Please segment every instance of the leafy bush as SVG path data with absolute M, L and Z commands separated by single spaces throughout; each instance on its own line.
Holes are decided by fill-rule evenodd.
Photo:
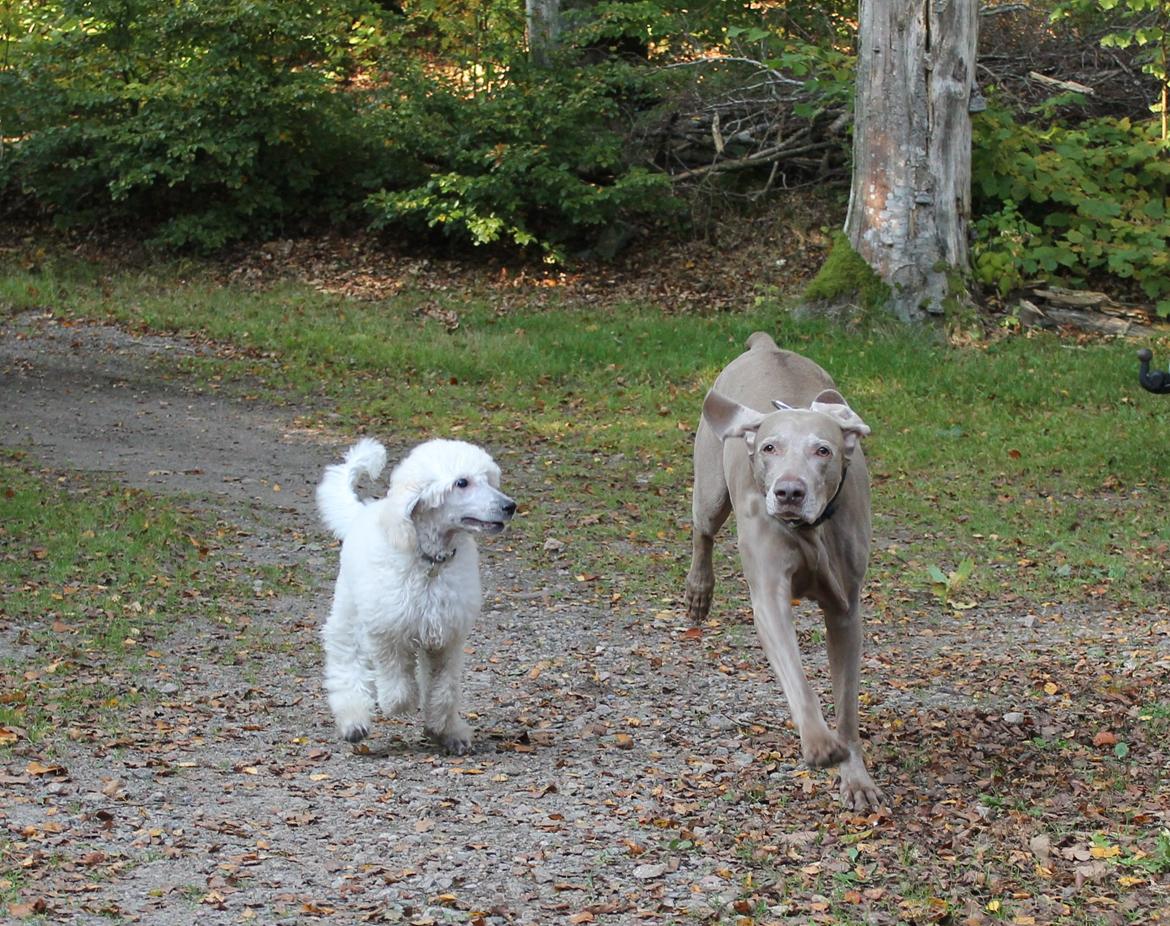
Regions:
M 497 243 L 537 249 L 555 260 L 571 247 L 613 248 L 627 223 L 671 215 L 676 208 L 666 176 L 630 162 L 626 141 L 618 126 L 620 97 L 636 94 L 634 71 L 617 62 L 589 68 L 565 67 L 547 70 L 517 68 L 508 82 L 496 85 L 468 100 L 457 87 L 437 88 L 426 98 L 402 99 L 383 112 L 385 137 L 410 140 L 412 155 L 432 166 L 426 178 L 405 190 L 386 187 L 368 198 L 374 227 L 431 229 L 457 240 L 480 245 Z
M 1170 316 L 1170 198 L 1170 154 L 1153 123 L 1132 124 L 1128 119 L 1096 119 L 1071 127 L 1057 125 L 1046 127 L 1018 123 L 1003 110 L 990 110 L 976 119 L 973 158 L 973 193 L 977 240 L 973 254 L 977 278 L 1005 294 L 1038 275 L 1055 275 L 1076 286 L 1093 277 L 1114 277 L 1131 283 L 1156 304 L 1157 313 Z
M 334 212 L 361 198 L 354 188 L 370 188 L 384 152 L 364 128 L 357 94 L 338 92 L 354 75 L 380 39 L 374 5 L 363 0 L 257 0 L 243 4 L 225 0 L 192 0 L 162 4 L 141 0 L 74 0 L 30 8 L 6 76 L 5 134 L 19 138 L 0 163 L 0 186 L 18 187 L 68 225 L 111 220 L 145 225 L 163 244 L 212 249 L 237 238 L 273 233 L 286 221 Z

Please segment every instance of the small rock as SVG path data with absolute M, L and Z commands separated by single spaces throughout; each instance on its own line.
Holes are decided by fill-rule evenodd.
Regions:
M 660 877 L 666 872 L 667 868 L 666 864 L 659 863 L 657 864 L 642 864 L 635 867 L 632 873 L 635 878 L 642 880 L 647 880 Z
M 1021 712 L 1013 711 L 1004 714 L 1002 719 L 1006 723 L 1013 726 L 1021 725 L 1025 719 L 1025 715 Z

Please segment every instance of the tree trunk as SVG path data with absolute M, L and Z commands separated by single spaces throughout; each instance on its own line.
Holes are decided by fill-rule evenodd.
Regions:
M 860 0 L 860 42 L 855 103 L 853 177 L 845 232 L 852 246 L 892 289 L 892 311 L 904 321 L 918 321 L 928 313 L 941 313 L 948 298 L 965 299 L 969 270 L 967 233 L 970 214 L 971 96 L 973 90 L 978 18 L 977 0 Z
M 526 27 L 530 60 L 539 67 L 548 67 L 551 61 L 551 54 L 558 42 L 560 31 L 560 0 L 526 0 Z

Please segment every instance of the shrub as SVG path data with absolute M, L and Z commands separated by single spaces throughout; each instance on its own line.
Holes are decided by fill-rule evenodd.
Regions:
M 1155 303 L 1158 314 L 1170 315 L 1170 201 L 1170 152 L 1158 136 L 1158 127 L 1150 122 L 1135 124 L 1126 119 L 1093 119 L 1072 127 L 1023 125 L 1001 110 L 991 110 L 976 119 L 973 159 L 973 195 L 977 237 L 974 253 L 976 276 L 1005 295 L 1040 274 L 1057 277 L 1076 287 L 1091 277 L 1114 277 L 1137 289 Z
M 288 220 L 334 212 L 361 198 L 354 188 L 370 187 L 382 150 L 363 129 L 358 95 L 340 92 L 374 48 L 380 35 L 373 5 L 362 0 L 257 0 L 244 4 L 223 0 L 190 0 L 163 4 L 133 0 L 77 0 L 40 8 L 42 21 L 28 21 L 7 74 L 8 111 L 0 114 L 7 134 L 18 138 L 0 165 L 0 184 L 19 187 L 68 225 L 114 220 L 144 225 L 165 244 L 211 250 L 237 238 L 274 233 Z
M 432 166 L 421 182 L 404 189 L 386 187 L 368 198 L 373 226 L 436 230 L 455 240 L 480 245 L 497 243 L 535 249 L 555 260 L 572 248 L 613 250 L 625 224 L 670 216 L 677 208 L 666 176 L 633 162 L 625 137 L 619 129 L 618 97 L 636 95 L 636 69 L 613 62 L 592 67 L 563 67 L 547 70 L 515 68 L 510 79 L 468 99 L 455 87 L 437 87 L 427 98 L 407 100 L 399 96 L 383 113 L 385 137 L 412 140 L 412 155 Z

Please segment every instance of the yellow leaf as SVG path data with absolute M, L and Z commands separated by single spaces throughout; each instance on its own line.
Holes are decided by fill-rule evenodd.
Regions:
M 998 900 L 991 900 L 986 906 L 987 910 L 993 913 L 995 913 L 999 911 L 1001 907 L 1001 902 Z
M 1093 858 L 1101 859 L 1117 857 L 1121 855 L 1121 850 L 1119 846 L 1094 846 L 1090 848 L 1090 853 Z
M 1055 695 L 1059 690 L 1058 686 L 1054 683 L 1050 681 L 1043 686 L 1043 690 L 1049 695 Z

